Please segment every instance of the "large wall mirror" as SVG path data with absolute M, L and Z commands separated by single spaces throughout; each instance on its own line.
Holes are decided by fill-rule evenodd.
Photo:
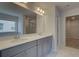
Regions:
M 25 8 L 24 8 L 21 6 L 17 5 L 13 3 L 0 3 L 0 5 L 3 7 L 0 7 L 1 8 L 0 11 L 0 37 L 5 36 L 10 36 L 19 34 L 20 35 L 27 34 L 31 34 L 36 33 L 37 29 L 36 31 L 37 23 L 37 18 L 36 20 L 37 16 L 37 13 L 33 12 L 35 11 L 29 6 L 33 6 L 32 5 L 30 5 L 34 3 L 29 4 L 31 3 L 28 3 L 28 5 L 29 9 Z M 8 13 L 8 14 L 5 13 L 9 12 Z M 10 15 L 11 14 L 13 15 Z M 15 16 L 16 15 L 18 16 Z
M 17 35 L 18 31 L 18 17 L 9 15 L 4 13 L 0 13 L 0 37 L 9 36 Z

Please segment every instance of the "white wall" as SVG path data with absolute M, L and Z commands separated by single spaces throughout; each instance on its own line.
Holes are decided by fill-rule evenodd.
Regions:
M 64 47 L 65 45 L 65 32 L 66 34 L 65 22 L 66 19 L 65 18 L 69 16 L 78 15 L 79 15 L 79 8 L 77 6 L 76 8 L 70 9 L 66 11 L 63 12 L 61 18 L 61 46 Z
M 60 22 L 60 48 L 63 48 L 65 45 L 65 32 L 64 34 L 65 30 L 65 23 L 64 19 L 64 15 L 61 11 Z
M 61 12 L 56 6 L 56 16 L 57 28 L 57 49 L 60 49 L 61 47 Z
M 38 23 L 37 28 L 37 32 L 43 34 L 52 34 L 53 36 L 52 46 L 52 50 L 55 51 L 57 50 L 57 24 L 56 15 L 56 11 L 55 6 L 42 6 L 41 9 L 42 7 L 45 12 L 46 13 L 42 16 L 37 15 L 37 25 Z M 44 8 L 45 8 L 45 9 L 44 10 Z

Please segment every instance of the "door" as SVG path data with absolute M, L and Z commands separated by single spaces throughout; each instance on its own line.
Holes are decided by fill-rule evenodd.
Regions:
M 79 50 L 79 15 L 75 16 L 71 16 L 66 18 L 66 46 L 73 47 L 74 48 L 78 48 Z

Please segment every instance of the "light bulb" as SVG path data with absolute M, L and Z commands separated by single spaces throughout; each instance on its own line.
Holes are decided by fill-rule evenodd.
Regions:
M 44 11 L 41 12 L 44 13 Z
M 40 8 L 37 8 L 38 11 L 40 11 Z
M 42 9 L 39 11 L 42 12 Z

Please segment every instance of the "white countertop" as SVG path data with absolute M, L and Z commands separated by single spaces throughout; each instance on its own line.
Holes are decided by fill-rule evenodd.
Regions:
M 44 35 L 46 34 L 42 35 L 34 34 L 30 34 L 28 35 L 24 35 L 19 39 L 10 39 L 0 40 L 0 50 L 1 50 L 15 46 L 25 43 L 29 42 L 43 38 L 48 36 L 52 36 L 52 34 Z

